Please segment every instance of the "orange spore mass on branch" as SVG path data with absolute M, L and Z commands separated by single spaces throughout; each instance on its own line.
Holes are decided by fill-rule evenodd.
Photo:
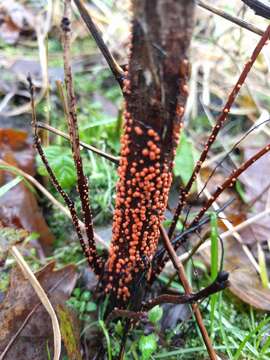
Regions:
M 135 125 L 140 121 L 132 119 L 130 113 L 126 110 L 124 114 L 125 119 L 124 132 L 121 139 L 121 159 L 118 171 L 119 179 L 117 186 L 117 193 L 113 223 L 113 235 L 107 265 L 107 271 L 109 275 L 105 291 L 113 293 L 124 302 L 128 300 L 132 293 L 131 284 L 137 273 L 147 271 L 147 262 L 141 261 L 148 258 L 148 263 L 152 259 L 157 247 L 160 233 L 159 227 L 164 218 L 164 213 L 167 205 L 168 195 L 172 179 L 171 168 L 164 160 L 160 160 L 161 149 L 160 136 L 154 129 L 145 129 L 141 126 Z M 139 161 L 142 157 L 145 161 Z M 137 149 L 136 154 L 133 149 Z

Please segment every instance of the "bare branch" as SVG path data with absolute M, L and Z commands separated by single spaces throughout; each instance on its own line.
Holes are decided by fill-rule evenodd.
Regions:
M 264 34 L 264 31 L 251 24 L 250 24 L 245 21 L 225 12 L 224 11 L 213 6 L 212 5 L 200 0 L 196 1 L 200 7 L 209 11 L 217 15 L 222 17 L 227 20 L 237 25 L 261 36 Z
M 118 64 L 109 50 L 104 41 L 91 16 L 83 4 L 81 0 L 73 0 L 76 5 L 80 13 L 82 18 L 100 50 L 103 55 L 115 78 L 119 84 L 122 90 L 123 86 L 123 81 L 125 76 L 124 71 Z
M 93 146 L 80 141 L 79 143 L 82 147 L 95 153 L 101 156 L 117 165 L 119 165 L 119 158 L 112 155 L 106 153 L 101 150 L 98 149 Z M 70 140 L 70 139 L 69 135 L 53 127 L 42 122 L 38 122 L 37 124 L 38 128 L 41 128 L 49 131 L 64 138 L 68 140 Z
M 190 225 L 191 226 L 192 226 L 198 223 L 198 221 L 202 218 L 206 211 L 210 208 L 214 201 L 216 201 L 219 196 L 226 188 L 231 187 L 234 185 L 238 177 L 249 167 L 253 164 L 260 158 L 268 152 L 270 151 L 270 144 L 268 144 L 258 152 L 250 158 L 237 169 L 234 170 L 230 175 L 223 183 L 222 185 L 218 186 L 216 190 L 209 200 L 207 202 L 205 206 L 203 206 L 199 213 L 194 219 Z
M 255 14 L 256 14 L 263 17 L 267 19 L 270 19 L 270 6 L 269 1 L 263 0 L 242 0 L 244 3 L 252 9 L 254 10 Z
M 217 199 L 224 190 L 234 185 L 238 177 L 250 166 L 265 154 L 270 151 L 270 144 L 268 144 L 258 152 L 251 157 L 237 169 L 232 172 L 223 183 L 222 185 L 218 186 L 216 190 L 206 203 L 202 208 L 198 214 L 194 219 L 188 226 L 186 230 L 188 235 L 190 230 L 198 225 L 200 221 L 203 217 L 206 212 Z M 188 257 L 189 260 L 195 253 L 204 241 L 199 240 L 192 249 Z M 182 236 L 172 242 L 174 250 L 178 250 L 177 249 L 183 240 Z M 159 272 L 163 269 L 165 263 L 170 259 L 166 256 L 159 264 Z
M 176 225 L 183 208 L 186 204 L 186 200 L 188 196 L 190 190 L 199 173 L 204 162 L 212 145 L 216 139 L 218 134 L 220 130 L 223 126 L 227 118 L 230 111 L 231 107 L 243 84 L 248 74 L 257 58 L 263 47 L 269 39 L 270 33 L 270 26 L 268 26 L 253 52 L 250 59 L 246 63 L 242 72 L 239 77 L 239 78 L 234 87 L 230 93 L 227 101 L 223 108 L 222 112 L 218 118 L 215 125 L 212 129 L 211 133 L 198 160 L 191 176 L 185 188 L 180 192 L 179 201 L 174 215 L 173 220 L 168 233 L 170 238 L 171 238 L 175 230 Z
M 192 292 L 191 286 L 189 284 L 185 272 L 184 268 L 177 255 L 172 245 L 165 229 L 161 225 L 160 230 L 164 245 L 175 268 L 178 272 L 178 277 L 184 288 L 186 296 L 190 296 Z M 208 351 L 209 356 L 211 360 L 216 360 L 217 358 L 210 339 L 206 329 L 203 323 L 201 312 L 196 304 L 192 304 L 192 308 L 198 325 Z
M 189 295 L 179 295 L 163 294 L 155 298 L 150 300 L 143 304 L 143 310 L 149 310 L 155 306 L 166 303 L 181 304 L 189 304 L 203 299 L 213 294 L 221 291 L 228 287 L 229 287 L 228 273 L 224 272 L 220 272 L 214 281 L 210 285 L 196 293 L 192 293 Z
M 130 319 L 139 320 L 143 317 L 147 317 L 147 313 L 143 311 L 134 311 L 122 309 L 114 308 L 107 318 L 106 321 L 107 324 L 115 319 L 120 317 L 122 318 L 126 318 Z
M 78 125 L 76 109 L 76 102 L 74 90 L 70 58 L 70 39 L 71 35 L 70 18 L 70 0 L 65 0 L 64 16 L 61 25 L 63 33 L 64 63 L 65 82 L 67 91 L 68 121 L 68 125 L 73 157 L 77 175 L 77 180 L 78 190 L 81 202 L 84 221 L 89 248 L 87 249 L 89 262 L 91 263 L 94 270 L 97 274 L 101 272 L 103 263 L 102 259 L 98 256 L 95 243 L 91 208 L 89 203 L 88 182 L 83 169 L 83 165 L 80 153 L 80 149 Z
M 87 252 L 88 253 L 86 245 L 84 241 L 79 222 L 79 219 L 75 207 L 74 203 L 63 189 L 61 186 L 48 162 L 42 147 L 40 138 L 38 134 L 38 130 L 37 123 L 35 107 L 34 94 L 34 88 L 30 74 L 27 79 L 29 83 L 29 87 L 31 99 L 32 119 L 33 135 L 34 145 L 41 158 L 42 161 L 49 175 L 51 181 L 53 185 L 57 192 L 61 195 L 69 210 L 72 220 L 74 226 L 76 231 L 83 251 L 88 260 Z

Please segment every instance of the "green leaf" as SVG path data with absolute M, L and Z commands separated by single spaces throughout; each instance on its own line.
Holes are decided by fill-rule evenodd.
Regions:
M 185 186 L 187 184 L 192 174 L 196 160 L 198 159 L 198 154 L 194 147 L 192 143 L 185 134 L 184 131 L 181 136 L 180 144 L 177 150 L 176 156 L 175 160 L 174 173 L 176 176 L 180 176 Z
M 141 357 L 142 360 L 146 360 L 150 359 L 151 355 L 156 351 L 157 347 L 157 342 L 155 334 L 151 334 L 147 336 L 141 336 L 139 342 L 139 348 L 141 352 L 142 356 Z
M 75 288 L 73 292 L 73 295 L 77 298 L 79 298 L 81 294 L 81 289 L 79 288 Z
M 119 319 L 115 326 L 115 331 L 118 335 L 122 336 L 123 335 L 123 331 L 124 329 L 122 324 L 120 320 Z
M 86 307 L 86 303 L 87 302 L 84 301 L 80 302 L 79 312 L 82 313 L 85 311 Z
M 96 310 L 97 308 L 97 307 L 96 303 L 92 302 L 88 302 L 86 307 L 86 311 L 88 312 L 92 312 Z
M 82 129 L 84 131 L 86 130 L 94 127 L 107 125 L 116 122 L 116 118 L 110 117 L 106 117 L 104 116 L 103 118 L 95 121 L 88 122 Z
M 0 197 L 7 193 L 8 191 L 14 187 L 19 183 L 21 182 L 23 178 L 20 176 L 19 176 L 15 178 L 9 182 L 4 185 L 0 187 Z
M 84 291 L 81 296 L 81 300 L 85 301 L 89 301 L 91 297 L 91 295 L 90 291 Z
M 246 200 L 245 192 L 243 186 L 239 180 L 237 180 L 235 184 L 235 188 L 239 195 L 241 199 L 244 203 L 247 203 L 247 198 Z
M 58 146 L 53 145 L 48 147 L 44 149 L 44 151 L 49 163 L 62 187 L 67 190 L 71 189 L 76 183 L 77 178 L 73 160 L 71 152 L 69 148 Z M 45 167 L 39 157 L 37 157 L 37 161 L 38 167 L 37 169 L 39 174 L 43 176 L 47 176 L 48 175 Z
M 157 305 L 151 309 L 148 313 L 148 318 L 151 323 L 155 324 L 160 321 L 163 315 L 163 309 L 158 305 Z

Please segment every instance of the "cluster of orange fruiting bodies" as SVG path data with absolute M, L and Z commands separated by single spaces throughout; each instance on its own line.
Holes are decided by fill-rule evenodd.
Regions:
M 107 266 L 108 279 L 105 291 L 114 293 L 116 297 L 126 301 L 131 295 L 130 285 L 134 277 L 138 273 L 146 270 L 146 263 L 142 259 L 151 260 L 156 250 L 160 232 L 159 227 L 162 221 L 167 204 L 168 195 L 172 179 L 171 166 L 161 152 L 161 136 L 152 128 L 147 128 L 139 121 L 133 119 L 126 108 L 124 115 L 124 132 L 121 139 L 121 151 L 120 164 L 118 169 L 119 179 L 117 186 L 117 193 L 113 223 L 113 234 Z M 179 137 L 179 126 L 175 133 L 177 141 Z M 128 79 L 124 85 L 128 88 Z
M 121 153 L 118 171 L 119 177 L 113 223 L 113 232 L 106 269 L 106 281 L 105 292 L 113 294 L 118 299 L 125 302 L 130 298 L 134 289 L 134 280 L 144 272 L 149 271 L 149 266 L 157 248 L 160 232 L 159 228 L 163 220 L 167 204 L 169 191 L 172 180 L 172 167 L 182 125 L 182 119 L 184 112 L 184 104 L 188 91 L 186 83 L 188 68 L 188 63 L 185 59 L 180 62 L 179 79 L 179 91 L 182 95 L 180 101 L 176 102 L 175 114 L 169 121 L 172 126 L 169 131 L 166 146 L 164 142 L 164 133 L 167 136 L 160 125 L 160 119 L 152 119 L 145 124 L 141 119 L 137 118 L 129 108 L 129 99 L 132 94 L 131 80 L 129 78 L 129 65 L 125 73 L 125 79 L 123 83 L 123 91 L 126 97 L 124 116 L 124 130 L 121 140 Z M 130 54 L 132 50 L 132 39 L 130 39 Z
M 108 272 L 118 274 L 119 284 L 114 284 L 110 282 L 107 285 L 107 291 L 112 290 L 117 293 L 117 297 L 121 297 L 125 300 L 130 297 L 130 292 L 129 285 L 133 278 L 134 274 L 144 270 L 145 263 L 141 260 L 143 256 L 150 260 L 155 252 L 159 236 L 159 226 L 162 221 L 167 202 L 168 194 L 171 182 L 171 174 L 166 163 L 161 169 L 160 158 L 160 136 L 152 129 L 146 130 L 135 124 L 127 111 L 125 114 L 125 130 L 121 142 L 121 157 L 119 169 L 119 181 L 117 187 L 117 194 L 113 225 L 113 234 L 108 263 Z M 144 147 L 138 146 L 138 153 L 135 161 L 130 160 L 135 156 L 130 151 L 131 142 L 139 136 L 143 137 L 138 144 L 146 143 Z M 132 146 L 133 150 L 137 146 Z

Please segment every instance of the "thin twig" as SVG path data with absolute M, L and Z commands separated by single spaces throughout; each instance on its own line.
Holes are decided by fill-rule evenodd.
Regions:
M 232 15 L 222 10 L 215 7 L 210 4 L 200 0 L 197 0 L 198 5 L 202 8 L 222 17 L 227 20 L 237 25 L 261 36 L 264 34 L 264 31 L 251 24 L 247 23 L 247 22 Z
M 248 74 L 262 49 L 268 40 L 270 35 L 270 25 L 269 25 L 261 38 L 252 54 L 251 58 L 247 61 L 242 72 L 239 77 L 239 78 L 234 87 L 230 93 L 227 101 L 223 108 L 222 112 L 218 118 L 215 125 L 212 129 L 211 133 L 198 160 L 191 176 L 185 188 L 180 192 L 179 201 L 168 233 L 170 238 L 171 238 L 175 230 L 177 222 L 184 206 L 190 190 L 207 156 L 209 151 L 217 136 L 220 130 L 223 126 L 226 120 L 231 107 L 243 84 Z
M 223 232 L 220 236 L 221 240 L 225 239 L 230 236 L 234 235 L 235 232 L 238 232 L 244 228 L 245 228 L 251 225 L 266 216 L 270 214 L 270 207 L 262 212 L 251 217 L 244 221 L 238 225 L 234 226 L 230 229 L 226 231 Z M 185 263 L 191 258 L 190 254 L 193 249 L 191 249 L 191 251 L 184 253 L 179 256 L 179 260 L 183 261 L 183 263 Z M 201 247 L 204 249 L 208 248 L 211 244 L 211 243 L 212 242 L 209 240 L 200 242 L 199 246 L 197 246 L 199 242 L 194 245 L 198 247 L 196 251 Z
M 117 165 L 119 165 L 119 158 L 110 154 L 106 153 L 99 149 L 93 146 L 80 141 L 79 144 L 84 148 L 91 151 L 108 160 L 112 162 Z M 39 128 L 41 128 L 49 131 L 64 138 L 68 140 L 70 140 L 70 139 L 69 135 L 53 127 L 42 122 L 37 122 L 38 129 Z
M 113 162 L 117 165 L 119 165 L 119 158 L 115 157 L 115 156 L 108 154 L 96 148 L 81 141 L 80 140 L 80 145 L 88 150 L 89 150 Z M 62 82 L 60 80 L 56 80 L 56 85 L 59 93 L 60 99 L 62 104 L 66 122 L 68 122 L 69 113 L 68 108 L 67 99 L 66 99 L 64 91 Z M 39 128 L 45 129 L 65 138 L 70 141 L 70 136 L 67 134 L 57 129 L 42 122 L 38 122 L 37 124 Z
M 254 268 L 258 272 L 260 271 L 260 267 L 251 251 L 248 247 L 244 242 L 241 236 L 238 232 L 234 231 L 232 235 L 241 245 L 242 248 L 244 252 Z M 220 212 L 220 219 L 227 229 L 229 230 L 233 229 L 233 225 L 231 223 L 227 218 L 226 214 L 224 212 Z M 204 189 L 204 192 L 208 200 L 211 198 L 211 195 L 207 189 Z M 219 208 L 217 201 L 214 201 L 212 205 L 215 210 Z M 199 186 L 203 186 L 199 175 L 197 179 L 198 185 Z
M 120 317 L 122 318 L 126 318 L 130 319 L 139 320 L 143 317 L 146 317 L 147 313 L 144 311 L 134 311 L 122 309 L 120 309 L 114 308 L 108 316 L 106 320 L 106 322 L 107 324 L 114 320 L 115 319 Z
M 238 177 L 249 167 L 253 164 L 260 158 L 268 152 L 270 151 L 270 144 L 269 144 L 264 147 L 258 152 L 256 153 L 245 162 L 238 168 L 232 171 L 232 172 L 223 183 L 222 185 L 218 186 L 216 190 L 213 195 L 212 195 L 204 206 L 203 206 L 198 214 L 191 223 L 190 226 L 193 226 L 202 218 L 206 211 L 210 208 L 213 203 L 226 188 L 231 187 L 234 185 Z
M 90 266 L 92 266 L 92 259 L 89 258 L 89 252 L 84 240 L 81 230 L 77 213 L 75 209 L 75 205 L 66 192 L 64 191 L 51 168 L 41 145 L 41 141 L 38 134 L 37 121 L 36 116 L 34 96 L 34 87 L 30 75 L 28 76 L 29 88 L 31 97 L 32 119 L 32 125 L 34 134 L 33 135 L 34 144 L 49 175 L 51 181 L 57 192 L 61 195 L 65 202 L 70 212 L 71 218 L 79 239 L 84 254 L 88 260 Z
M 91 16 L 83 4 L 81 0 L 74 0 L 75 3 L 80 13 L 82 18 L 100 50 L 104 57 L 114 76 L 121 88 L 123 87 L 123 83 L 124 77 L 125 76 L 124 71 L 118 64 L 109 50 L 104 41 Z
M 221 238 L 224 239 L 233 234 L 233 232 L 242 230 L 243 229 L 255 223 L 264 217 L 270 214 L 270 208 L 267 208 L 267 209 L 251 217 L 239 224 L 235 226 L 231 229 L 226 231 L 221 234 Z
M 89 263 L 96 273 L 99 274 L 102 270 L 103 263 L 102 258 L 98 255 L 94 238 L 93 221 L 91 209 L 89 201 L 89 197 L 88 182 L 84 172 L 82 159 L 80 153 L 79 134 L 77 117 L 76 106 L 76 101 L 73 83 L 73 79 L 71 67 L 70 54 L 71 30 L 70 16 L 71 8 L 70 0 L 65 0 L 64 15 L 61 24 L 63 39 L 64 63 L 64 67 L 65 81 L 67 93 L 68 117 L 68 124 L 70 140 L 74 162 L 77 174 L 77 187 L 81 203 L 83 216 L 88 242 L 88 248 L 86 251 Z
M 251 8 L 255 13 L 255 14 L 263 17 L 267 19 L 270 19 L 270 6 L 269 1 L 261 0 L 242 0 L 245 4 Z
M 187 230 L 197 226 L 203 217 L 206 212 L 212 205 L 217 199 L 224 190 L 234 185 L 238 177 L 250 166 L 265 154 L 270 151 L 270 144 L 268 144 L 258 152 L 250 158 L 237 169 L 233 170 L 232 172 L 221 185 L 217 186 L 216 190 L 201 209 L 200 211 L 191 223 L 188 225 Z M 164 265 L 168 260 L 168 256 L 166 256 L 159 265 L 159 271 L 163 270 Z M 198 250 L 202 243 L 200 240 L 193 248 L 191 252 L 192 255 Z M 175 250 L 179 247 L 180 243 L 180 239 L 175 239 L 172 243 Z M 191 255 L 188 256 L 190 259 Z
M 61 101 L 64 113 L 64 115 L 67 122 L 68 119 L 68 107 L 67 102 L 64 91 L 63 84 L 61 80 L 56 80 L 55 83 L 59 94 L 60 100 Z
M 217 277 L 210 285 L 196 293 L 181 295 L 163 294 L 155 298 L 150 300 L 143 304 L 143 310 L 149 310 L 155 306 L 166 303 L 181 304 L 190 304 L 198 301 L 210 296 L 211 295 L 221 291 L 230 286 L 228 278 L 229 274 L 226 272 L 220 272 Z
M 191 295 L 192 291 L 191 287 L 188 282 L 183 265 L 179 260 L 177 255 L 172 245 L 165 229 L 161 225 L 160 229 L 162 238 L 166 249 L 172 261 L 175 268 L 178 272 L 178 277 L 184 288 L 186 295 Z M 209 336 L 203 322 L 202 316 L 197 304 L 191 304 L 198 325 L 205 343 L 209 356 L 211 360 L 216 360 L 217 358 L 214 350 Z

